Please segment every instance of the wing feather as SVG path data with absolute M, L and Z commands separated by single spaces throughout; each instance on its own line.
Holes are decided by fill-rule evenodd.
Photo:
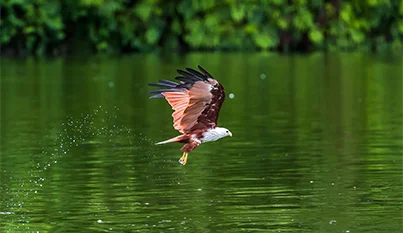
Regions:
M 200 78 L 199 78 L 198 74 L 197 76 L 186 71 L 180 70 L 179 69 L 176 71 L 184 77 L 190 80 L 197 81 L 203 81 L 206 79 Z
M 206 77 L 204 75 L 197 71 L 191 68 L 186 68 L 187 71 L 193 75 L 195 75 L 193 76 L 201 81 L 205 81 L 206 79 Z
M 155 94 L 149 98 L 153 98 L 165 97 L 165 98 L 171 106 L 174 111 L 172 114 L 174 125 L 173 123 L 174 128 L 182 133 L 189 133 L 194 130 L 201 129 L 207 130 L 209 128 L 213 128 L 217 126 L 218 115 L 222 104 L 225 98 L 225 93 L 223 87 L 205 70 L 201 66 L 197 66 L 201 72 L 186 67 L 186 71 L 181 70 L 177 70 L 181 76 L 176 78 L 180 83 L 173 82 L 168 80 L 162 80 L 158 83 L 148 84 L 152 86 L 168 88 L 149 92 L 151 94 Z
M 175 87 L 176 85 L 177 87 L 177 83 L 169 80 L 160 80 L 160 83 L 163 83 L 171 85 Z

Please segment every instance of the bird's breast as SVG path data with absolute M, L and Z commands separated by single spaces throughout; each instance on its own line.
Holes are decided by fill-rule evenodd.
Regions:
M 217 133 L 217 132 L 212 129 L 209 129 L 209 130 L 203 133 L 202 135 L 201 142 L 204 142 L 215 141 L 219 139 L 220 139 L 220 137 Z

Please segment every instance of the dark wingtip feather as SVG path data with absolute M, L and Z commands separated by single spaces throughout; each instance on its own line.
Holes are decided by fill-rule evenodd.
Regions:
M 160 94 L 166 92 L 177 92 L 182 90 L 177 88 L 175 89 L 164 89 L 154 90 L 147 93 L 149 94 Z
M 152 86 L 166 88 L 175 88 L 176 86 L 163 83 L 149 83 L 148 86 Z
M 168 84 L 173 86 L 177 86 L 178 84 L 178 83 L 168 80 L 159 80 L 160 83 L 163 83 Z
M 197 80 L 204 81 L 206 80 L 206 76 L 205 76 L 201 73 L 191 68 L 186 68 L 187 72 L 193 75 Z
M 204 68 L 199 65 L 198 64 L 198 69 L 205 75 L 210 78 L 213 78 L 213 76 L 207 72 Z
M 153 95 L 149 97 L 149 99 L 158 98 L 163 98 L 165 97 L 161 94 L 155 94 L 157 95 Z
M 194 84 L 195 81 L 197 81 L 188 77 L 184 77 L 180 76 L 181 77 L 175 77 L 176 80 L 181 81 L 182 85 L 184 83 L 189 83 Z
M 196 71 L 193 70 L 193 72 L 190 68 L 186 68 L 187 71 L 182 70 L 178 69 L 177 72 L 181 75 L 186 78 L 191 82 L 202 81 L 206 80 L 206 77 Z
M 167 92 L 175 92 L 184 91 L 185 89 L 189 89 L 193 86 L 195 82 L 202 81 L 206 81 L 210 78 L 214 78 L 204 69 L 199 64 L 198 67 L 201 72 L 195 70 L 191 68 L 186 68 L 186 70 L 177 69 L 177 71 L 181 76 L 174 78 L 181 83 L 174 82 L 169 80 L 160 79 L 158 83 L 149 83 L 148 86 L 160 87 L 161 88 L 167 88 L 165 89 L 161 89 L 148 92 L 148 94 L 152 94 L 151 98 L 163 98 L 162 93 Z

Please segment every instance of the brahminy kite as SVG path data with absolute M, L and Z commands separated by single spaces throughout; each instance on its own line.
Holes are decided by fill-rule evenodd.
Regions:
M 227 128 L 217 127 L 217 121 L 220 109 L 225 98 L 225 94 L 223 86 L 216 80 L 204 69 L 198 65 L 200 72 L 190 68 L 186 68 L 186 71 L 182 70 L 176 70 L 181 76 L 175 78 L 181 83 L 174 82 L 167 80 L 161 80 L 157 83 L 152 83 L 148 85 L 166 89 L 152 91 L 148 93 L 154 95 L 149 98 L 165 98 L 174 111 L 172 115 L 174 124 L 172 126 L 182 134 L 182 135 L 155 144 L 164 144 L 172 142 L 185 143 L 182 148 L 183 154 L 179 161 L 182 165 L 186 165 L 188 154 L 202 143 L 207 142 L 214 141 L 227 136 L 232 136 L 232 134 Z

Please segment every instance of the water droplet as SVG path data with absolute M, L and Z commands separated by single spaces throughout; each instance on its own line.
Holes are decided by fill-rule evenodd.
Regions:
M 229 96 L 230 99 L 233 99 L 234 98 L 234 94 L 232 93 L 230 93 Z

